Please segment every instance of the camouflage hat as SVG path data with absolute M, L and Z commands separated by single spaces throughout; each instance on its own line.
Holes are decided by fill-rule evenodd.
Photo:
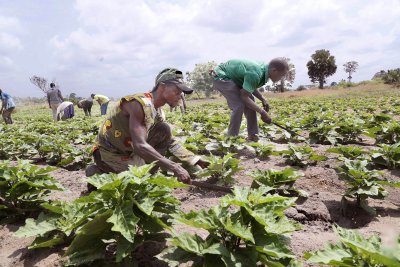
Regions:
M 174 68 L 167 68 L 163 70 L 156 76 L 155 82 L 155 86 L 162 82 L 167 83 L 172 83 L 176 84 L 178 88 L 179 88 L 186 94 L 190 94 L 194 91 L 193 90 L 184 84 L 182 71 L 179 70 Z

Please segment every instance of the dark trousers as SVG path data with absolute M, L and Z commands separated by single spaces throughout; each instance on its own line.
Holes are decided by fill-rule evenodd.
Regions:
M 259 133 L 257 118 L 257 112 L 247 107 L 243 101 L 240 96 L 240 88 L 233 81 L 229 80 L 213 80 L 213 88 L 218 91 L 226 98 L 228 106 L 231 110 L 230 124 L 228 130 L 228 136 L 238 136 L 240 128 L 243 115 L 244 114 L 246 118 L 247 122 L 247 126 L 248 136 L 252 136 Z M 253 96 L 250 97 L 254 100 Z
M 11 115 L 14 109 L 14 107 L 4 110 L 3 111 L 2 116 L 6 124 L 13 124 L 13 119 L 12 121 Z
M 91 116 L 91 110 L 92 106 L 88 107 L 83 107 L 83 110 L 86 116 Z

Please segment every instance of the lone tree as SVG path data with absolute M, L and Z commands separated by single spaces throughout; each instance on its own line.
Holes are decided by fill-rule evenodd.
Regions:
M 36 76 L 31 76 L 30 79 L 31 83 L 38 87 L 45 93 L 50 89 L 49 86 L 47 79 L 42 77 Z M 52 82 L 56 84 L 54 80 Z M 56 86 L 57 88 L 57 85 Z
M 333 75 L 336 71 L 337 67 L 335 63 L 335 57 L 330 55 L 329 50 L 320 49 L 322 50 L 317 50 L 311 57 L 312 59 L 307 63 L 308 73 L 312 83 L 317 82 L 319 83 L 319 88 L 322 89 L 327 77 Z
M 276 86 L 276 91 L 280 92 L 284 92 L 286 88 L 292 87 L 292 85 L 293 85 L 296 73 L 294 64 L 291 63 L 289 58 L 284 57 L 281 59 L 283 59 L 287 62 L 289 69 L 288 73 L 283 77 L 282 78 L 279 85 Z
M 345 72 L 348 73 L 349 73 L 348 80 L 349 84 L 351 81 L 352 77 L 352 73 L 356 72 L 356 70 L 358 67 L 358 62 L 354 61 L 350 61 L 348 62 L 343 65 L 344 67 Z
M 212 93 L 212 81 L 213 79 L 211 75 L 210 77 L 209 71 L 214 68 L 217 64 L 216 62 L 212 61 L 211 62 L 203 63 L 196 64 L 194 69 L 192 72 L 188 72 L 186 73 L 187 77 L 186 78 L 191 88 L 195 89 L 195 91 L 201 91 L 205 93 L 206 97 L 210 97 Z

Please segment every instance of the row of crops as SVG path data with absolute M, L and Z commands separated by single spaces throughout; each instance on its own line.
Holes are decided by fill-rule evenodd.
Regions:
M 15 117 L 16 123 L 12 125 L 0 125 L 0 159 L 3 160 L 29 159 L 38 162 L 45 162 L 48 164 L 69 169 L 80 169 L 86 166 L 91 160 L 90 150 L 98 131 L 99 125 L 99 118 L 79 117 L 67 122 L 62 122 L 54 123 L 50 121 L 49 112 L 37 112 L 37 114 L 25 114 Z
M 49 175 L 50 168 L 39 168 L 21 160 L 18 165 L 10 168 L 6 161 L 1 166 L 1 193 L 4 201 L 1 207 L 3 212 L 23 213 L 29 217 L 24 224 L 15 234 L 19 237 L 36 237 L 28 249 L 50 248 L 56 246 L 66 246 L 64 265 L 73 266 L 95 262 L 95 266 L 102 263 L 129 264 L 145 265 L 149 259 L 143 256 L 140 249 L 142 245 L 148 243 L 157 248 L 150 258 L 153 263 L 154 257 L 170 266 L 177 266 L 190 261 L 195 266 L 256 266 L 260 263 L 270 266 L 302 266 L 301 262 L 289 248 L 290 233 L 302 228 L 299 223 L 286 217 L 284 211 L 296 204 L 296 197 L 285 196 L 292 188 L 292 182 L 302 175 L 289 169 L 281 171 L 267 171 L 254 173 L 254 183 L 249 187 L 234 186 L 232 193 L 221 198 L 219 204 L 207 210 L 184 212 L 180 211 L 178 199 L 171 194 L 174 189 L 188 187 L 173 178 L 159 173 L 151 175 L 149 171 L 153 166 L 132 167 L 129 171 L 118 174 L 106 174 L 88 178 L 88 182 L 98 189 L 89 195 L 70 201 L 47 201 L 46 196 L 53 190 L 63 190 L 62 186 Z M 331 244 L 321 251 L 305 253 L 304 258 L 310 263 L 318 263 L 336 266 L 397 266 L 400 262 L 398 250 L 400 246 L 400 241 L 395 249 L 382 246 L 379 236 L 366 238 L 354 231 L 335 226 L 335 230 L 339 237 L 340 243 Z M 197 234 L 176 232 L 173 227 L 178 223 L 207 231 L 205 238 Z M 5 188 L 5 183 L 12 184 L 12 188 Z M 290 188 L 281 191 L 286 185 Z
M 208 210 L 181 212 L 179 200 L 171 194 L 174 189 L 188 187 L 165 173 L 150 174 L 151 164 L 119 174 L 105 174 L 88 178 L 88 182 L 98 189 L 89 195 L 70 201 L 47 201 L 53 190 L 63 190 L 62 186 L 51 176 L 52 167 L 41 168 L 26 161 L 15 162 L 16 159 L 32 159 L 65 168 L 82 168 L 91 161 L 89 151 L 98 128 L 99 118 L 79 118 L 53 125 L 45 115 L 21 116 L 21 121 L 14 125 L 1 127 L 0 158 L 14 162 L 3 161 L 0 166 L 0 220 L 27 218 L 25 224 L 15 234 L 20 237 L 36 237 L 29 249 L 47 248 L 57 246 L 67 247 L 64 264 L 77 265 L 93 262 L 108 262 L 145 264 L 149 259 L 143 256 L 143 246 L 148 243 L 159 248 L 149 256 L 152 261 L 166 262 L 169 267 L 189 262 L 194 266 L 256 266 L 262 264 L 269 266 L 301 266 L 301 261 L 336 266 L 400 266 L 400 235 L 395 248 L 383 247 L 378 236 L 364 237 L 357 232 L 334 226 L 340 241 L 320 251 L 306 253 L 301 260 L 289 248 L 290 234 L 301 228 L 301 224 L 287 217 L 284 211 L 295 205 L 298 197 L 307 197 L 307 193 L 294 187 L 296 180 L 302 177 L 301 168 L 326 160 L 333 155 L 338 160 L 338 177 L 347 183 L 347 189 L 343 194 L 344 202 L 353 201 L 373 215 L 376 211 L 368 205 L 368 198 L 384 199 L 387 195 L 386 187 L 400 187 L 400 182 L 388 179 L 385 174 L 387 169 L 398 169 L 400 165 L 400 125 L 397 118 L 400 114 L 400 102 L 395 94 L 381 97 L 300 99 L 287 100 L 271 99 L 272 119 L 298 134 L 293 134 L 272 125 L 260 124 L 260 132 L 263 142 L 246 144 L 244 137 L 227 138 L 222 134 L 229 120 L 229 113 L 225 105 L 217 104 L 202 104 L 193 106 L 185 116 L 169 113 L 167 118 L 174 126 L 174 135 L 181 139 L 187 148 L 204 156 L 211 163 L 207 169 L 197 171 L 197 177 L 215 177 L 219 184 L 233 186 L 232 193 L 221 198 L 219 204 Z M 273 156 L 286 158 L 288 167 L 282 170 L 254 170 L 247 173 L 254 180 L 250 187 L 235 186 L 234 176 L 242 167 L 238 155 L 246 151 L 263 161 Z M 205 235 L 177 232 L 175 224 L 182 224 L 202 230 Z M 323 153 L 314 151 L 314 144 L 330 145 Z M 275 143 L 287 144 L 287 149 L 276 150 Z

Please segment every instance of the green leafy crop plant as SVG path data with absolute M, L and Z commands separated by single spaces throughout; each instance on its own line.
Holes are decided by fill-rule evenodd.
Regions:
M 254 180 L 251 186 L 253 188 L 257 188 L 261 186 L 272 187 L 270 192 L 274 192 L 283 195 L 307 197 L 309 195 L 305 191 L 295 188 L 294 184 L 296 180 L 304 176 L 304 174 L 291 168 L 286 168 L 280 171 L 272 169 L 266 170 L 257 170 L 253 171 L 250 175 Z
M 233 153 L 229 153 L 223 157 L 215 156 L 211 155 L 206 157 L 206 160 L 210 163 L 208 167 L 197 172 L 196 171 L 196 175 L 200 177 L 210 177 L 218 179 L 217 184 L 227 185 L 231 185 L 235 182 L 232 176 L 242 169 L 239 166 L 240 160 L 233 157 L 234 155 Z
M 351 267 L 355 266 L 359 267 L 363 266 L 374 267 L 395 267 L 400 266 L 400 235 L 397 240 L 397 247 L 393 248 L 384 247 L 379 236 L 373 236 L 366 238 L 357 231 L 347 229 L 336 226 L 334 229 L 339 238 L 339 242 L 336 244 L 328 243 L 324 249 L 314 252 L 307 252 L 304 256 L 310 264 L 321 264 L 325 266 L 336 266 Z
M 220 204 L 208 210 L 195 211 L 180 214 L 175 216 L 175 220 L 193 227 L 205 230 L 208 234 L 204 239 L 196 234 L 172 232 L 172 237 L 168 240 L 172 245 L 157 257 L 167 262 L 169 266 L 178 266 L 189 261 L 193 261 L 193 266 L 257 266 L 257 262 L 269 266 L 302 266 L 288 247 L 290 232 L 300 229 L 300 225 L 287 218 L 283 212 L 288 208 L 294 205 L 295 198 L 289 198 L 273 194 L 268 194 L 269 188 L 262 186 L 256 189 L 235 187 L 232 194 L 227 195 L 221 199 Z
M 367 198 L 384 199 L 388 193 L 383 187 L 383 185 L 398 187 L 400 187 L 400 182 L 393 182 L 382 179 L 383 172 L 367 169 L 368 162 L 365 160 L 354 160 L 344 159 L 344 164 L 342 167 L 338 167 L 339 177 L 345 181 L 349 186 L 343 196 L 342 202 L 344 210 L 346 210 L 347 204 L 347 198 L 355 199 L 358 206 L 360 206 L 368 212 L 372 214 L 377 213 L 374 209 L 368 205 Z
M 322 155 L 317 155 L 310 146 L 307 145 L 297 146 L 293 144 L 289 143 L 288 150 L 284 150 L 279 153 L 283 155 L 283 157 L 287 159 L 288 163 L 294 166 L 298 166 L 302 167 L 308 165 L 309 160 L 310 161 L 322 161 L 327 159 L 327 157 Z
M 11 220 L 21 218 L 39 213 L 42 209 L 41 204 L 42 204 L 48 201 L 49 194 L 54 190 L 63 190 L 63 187 L 49 174 L 56 168 L 48 167 L 40 167 L 29 163 L 29 161 L 20 160 L 14 167 L 9 160 L 0 162 L 0 220 Z
M 87 181 L 98 189 L 87 196 L 83 196 L 71 202 L 56 202 L 42 205 L 46 210 L 36 220 L 27 218 L 25 226 L 21 227 L 15 234 L 20 237 L 36 236 L 30 248 L 52 247 L 59 244 L 68 244 L 65 256 L 67 265 L 77 265 L 90 263 L 97 260 L 102 260 L 108 262 L 138 263 L 133 252 L 145 241 L 159 241 L 162 245 L 165 238 L 165 230 L 171 227 L 171 216 L 178 211 L 179 201 L 171 195 L 173 189 L 187 186 L 172 177 L 168 177 L 158 173 L 152 175 L 150 171 L 155 165 L 147 165 L 139 167 L 131 167 L 128 171 L 117 174 L 106 174 L 91 176 Z

